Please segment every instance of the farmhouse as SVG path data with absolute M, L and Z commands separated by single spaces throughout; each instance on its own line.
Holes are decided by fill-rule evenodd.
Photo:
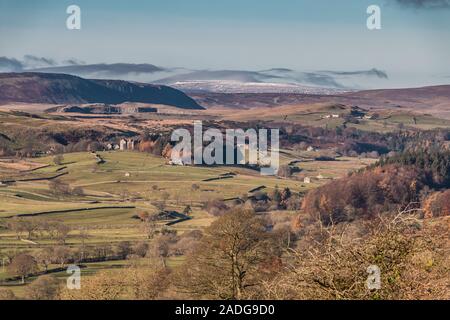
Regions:
M 128 150 L 134 150 L 135 146 L 135 141 L 132 139 L 128 139 L 127 142 L 127 146 Z
M 130 150 L 134 150 L 135 148 L 135 140 L 133 139 L 121 139 L 119 143 L 119 147 L 121 151 Z
M 329 115 L 325 115 L 323 118 L 327 119 L 334 118 L 340 118 L 340 115 L 338 114 L 327 114 Z
M 119 143 L 120 149 L 121 151 L 125 151 L 127 148 L 127 141 L 125 139 L 121 139 Z

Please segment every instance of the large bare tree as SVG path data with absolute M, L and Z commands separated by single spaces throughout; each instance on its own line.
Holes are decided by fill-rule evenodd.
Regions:
M 240 299 L 256 297 L 261 279 L 269 277 L 273 270 L 270 270 L 279 257 L 280 251 L 274 238 L 275 234 L 268 230 L 265 220 L 255 215 L 253 211 L 241 209 L 235 209 L 216 220 L 206 231 L 198 246 L 188 258 L 184 267 L 179 271 L 180 283 L 180 288 L 195 296 L 203 298 Z
M 19 254 L 13 258 L 9 266 L 8 265 L 8 269 L 10 273 L 21 277 L 22 284 L 26 283 L 25 282 L 25 278 L 27 277 L 34 272 L 38 271 L 38 266 L 36 261 L 34 257 L 30 255 L 26 254 Z

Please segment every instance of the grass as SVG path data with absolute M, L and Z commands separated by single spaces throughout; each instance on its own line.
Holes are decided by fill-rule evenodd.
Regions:
M 255 119 L 270 121 L 295 123 L 296 124 L 333 129 L 346 123 L 346 127 L 354 127 L 361 130 L 379 132 L 390 132 L 398 129 L 400 124 L 405 127 L 425 130 L 439 128 L 450 128 L 450 120 L 447 119 L 408 110 L 392 110 L 384 109 L 376 110 L 374 109 L 368 112 L 370 114 L 377 113 L 381 116 L 377 119 L 358 119 L 358 123 L 354 123 L 346 122 L 344 118 L 350 111 L 349 107 L 342 108 L 336 107 L 327 103 L 319 103 L 315 104 L 311 104 L 289 105 L 277 107 L 275 113 L 273 108 L 253 108 L 249 110 L 225 110 L 222 119 L 238 121 L 251 121 Z M 338 114 L 340 118 L 325 118 L 331 114 Z
M 84 196 L 65 195 L 56 197 L 49 188 L 49 182 L 44 180 L 29 182 L 18 182 L 12 185 L 0 188 L 0 218 L 22 214 L 29 214 L 47 211 L 57 211 L 43 215 L 46 219 L 62 221 L 72 228 L 65 245 L 74 248 L 80 246 L 82 241 L 78 234 L 82 228 L 87 230 L 88 237 L 84 244 L 91 246 L 111 245 L 123 241 L 148 241 L 139 227 L 139 220 L 134 217 L 139 210 L 156 211 L 154 204 L 164 198 L 168 209 L 182 211 L 188 203 L 193 209 L 192 218 L 169 227 L 181 234 L 187 231 L 206 228 L 216 219 L 201 208 L 201 203 L 210 199 L 220 199 L 237 197 L 248 194 L 249 190 L 265 185 L 264 191 L 269 192 L 278 186 L 280 188 L 288 187 L 294 192 L 305 191 L 323 182 L 318 181 L 310 185 L 304 185 L 300 176 L 295 176 L 290 179 L 262 176 L 257 171 L 239 167 L 169 166 L 162 158 L 139 152 L 100 152 L 101 157 L 105 160 L 105 164 L 97 164 L 94 155 L 89 152 L 65 154 L 62 165 L 54 165 L 52 157 L 43 157 L 32 161 L 47 166 L 27 173 L 13 172 L 11 174 L 29 178 L 53 175 L 59 168 L 66 167 L 62 172 L 68 172 L 59 179 L 73 187 L 78 186 L 83 188 Z M 333 178 L 345 175 L 349 171 L 368 164 L 370 160 L 351 158 L 343 158 L 338 161 L 330 162 L 301 162 L 296 165 L 303 171 L 299 174 L 315 175 L 320 174 Z M 56 241 L 49 239 L 35 239 L 36 245 L 21 240 L 9 230 L 0 229 L 0 253 L 6 250 L 13 250 L 33 252 L 43 247 L 57 245 Z M 128 263 L 124 261 L 108 261 L 88 264 L 81 274 L 91 275 L 101 270 L 122 267 Z M 280 160 L 282 165 L 296 159 L 313 158 L 316 154 L 304 153 L 300 154 L 284 149 Z M 26 287 L 21 285 L 9 287 L 17 296 L 24 297 Z M 167 261 L 168 266 L 177 266 L 183 262 L 184 257 L 170 257 Z M 233 178 L 221 180 L 203 181 L 230 172 L 236 173 Z M 100 208 L 106 206 L 131 206 L 137 208 Z M 67 275 L 61 272 L 53 274 L 63 281 Z M 6 273 L 0 271 L 0 280 L 8 277 Z M 93 208 L 89 211 L 80 211 L 81 208 Z M 198 189 L 193 189 L 192 184 L 197 184 Z
M 50 166 L 28 173 L 28 177 L 39 176 L 52 172 L 64 165 L 68 174 L 58 179 L 74 187 L 83 187 L 85 196 L 56 196 L 49 190 L 49 181 L 18 182 L 11 186 L 0 188 L 0 218 L 22 214 L 31 214 L 40 212 L 73 210 L 68 212 L 46 214 L 47 218 L 56 218 L 73 225 L 133 224 L 132 216 L 136 210 L 154 211 L 155 207 L 151 204 L 165 198 L 169 208 L 180 209 L 189 203 L 201 215 L 199 204 L 209 199 L 238 197 L 263 184 L 269 192 L 278 186 L 280 188 L 288 187 L 295 192 L 304 191 L 310 187 L 302 185 L 302 178 L 285 179 L 260 175 L 258 171 L 237 167 L 229 167 L 171 166 L 166 164 L 164 159 L 147 154 L 136 152 L 100 152 L 105 164 L 97 164 L 93 155 L 85 152 L 81 153 L 66 154 L 62 166 L 52 165 L 53 157 L 43 157 L 34 161 Z M 334 178 L 345 175 L 350 171 L 370 164 L 373 160 L 352 158 L 340 158 L 339 161 L 325 162 L 311 161 L 298 163 L 297 167 L 301 169 L 300 175 L 314 176 L 321 175 L 328 178 Z M 317 154 L 299 153 L 284 151 L 281 156 L 281 165 L 296 159 L 311 159 Z M 216 177 L 227 172 L 233 172 L 237 175 L 230 179 L 207 181 L 203 180 Z M 128 207 L 135 207 L 138 209 L 103 209 L 111 206 Z M 76 211 L 84 208 L 99 209 L 90 211 Z M 193 189 L 192 184 L 197 184 L 198 189 Z
M 100 271 L 121 268 L 125 267 L 129 265 L 130 261 L 126 260 L 115 260 L 113 261 L 108 261 L 89 263 L 85 263 L 81 269 L 81 279 L 94 275 Z M 39 277 L 31 277 L 26 279 L 26 283 L 21 285 L 20 281 L 1 286 L 0 285 L 0 289 L 2 288 L 11 290 L 20 300 L 26 298 L 26 289 L 29 284 Z M 61 281 L 61 283 L 65 283 L 69 275 L 64 271 L 58 271 L 60 272 L 49 273 L 54 277 Z M 0 269 L 0 281 L 11 276 L 8 273 Z M 50 265 L 49 270 L 60 267 L 55 265 Z M 168 262 L 172 266 L 176 264 L 172 263 Z
M 0 188 L 0 219 L 16 215 L 52 212 L 41 216 L 47 219 L 62 221 L 73 229 L 68 238 L 68 245 L 78 245 L 77 230 L 81 228 L 89 228 L 89 242 L 96 243 L 114 242 L 123 240 L 136 241 L 144 238 L 138 227 L 140 221 L 134 218 L 138 210 L 153 212 L 157 210 L 152 204 L 165 198 L 167 209 L 182 211 L 188 203 L 193 208 L 192 219 L 170 227 L 180 232 L 207 227 L 215 219 L 201 208 L 201 202 L 209 199 L 234 197 L 246 194 L 249 190 L 261 185 L 267 186 L 269 190 L 277 185 L 298 190 L 300 185 L 295 181 L 260 176 L 259 172 L 241 168 L 219 167 L 181 167 L 167 165 L 162 158 L 138 152 L 102 152 L 101 156 L 106 160 L 104 164 L 98 165 L 90 152 L 65 154 L 63 164 L 57 166 L 53 164 L 53 157 L 45 157 L 32 160 L 48 167 L 26 173 L 31 178 L 51 173 L 62 167 L 69 173 L 59 179 L 73 186 L 81 186 L 84 190 L 85 196 L 55 196 L 50 190 L 48 181 L 19 182 L 9 186 Z M 16 248 L 34 250 L 34 246 L 19 240 L 9 231 L 0 230 L 0 249 Z M 236 172 L 236 176 L 232 179 L 205 182 L 201 180 L 215 177 L 231 171 Z M 105 206 L 136 207 L 136 209 L 129 208 L 105 209 Z M 53 241 L 37 240 L 40 245 L 50 245 Z M 194 191 L 192 187 L 195 182 L 200 188 Z M 83 208 L 93 208 L 89 211 L 79 211 Z

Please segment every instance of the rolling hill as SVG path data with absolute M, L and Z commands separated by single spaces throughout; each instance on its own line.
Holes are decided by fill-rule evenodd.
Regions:
M 326 104 L 341 104 L 349 106 L 358 106 L 373 110 L 413 111 L 422 114 L 429 114 L 441 118 L 450 119 L 450 85 L 442 85 L 440 86 L 434 86 L 415 88 L 370 90 L 329 94 L 317 94 L 273 93 L 233 93 L 211 92 L 190 92 L 191 96 L 208 109 L 218 107 L 223 107 L 241 110 L 257 108 L 262 108 L 285 107 L 294 108 L 298 105 Z

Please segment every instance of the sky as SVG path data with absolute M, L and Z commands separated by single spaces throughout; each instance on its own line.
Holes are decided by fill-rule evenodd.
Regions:
M 343 71 L 366 70 L 374 68 L 385 71 L 402 85 L 450 83 L 450 0 L 255 0 L 114 0 L 110 1 L 76 0 L 42 0 L 38 1 L 18 0 L 0 0 L 0 56 L 11 57 L 19 59 L 28 54 L 60 61 L 74 59 L 88 63 L 149 63 L 166 67 L 181 67 L 203 69 L 260 70 L 270 68 L 290 68 L 303 71 L 312 70 L 330 70 Z M 81 30 L 67 30 L 66 25 L 66 8 L 74 3 L 81 8 Z M 381 9 L 381 30 L 367 30 L 367 7 L 373 4 L 379 5 Z

